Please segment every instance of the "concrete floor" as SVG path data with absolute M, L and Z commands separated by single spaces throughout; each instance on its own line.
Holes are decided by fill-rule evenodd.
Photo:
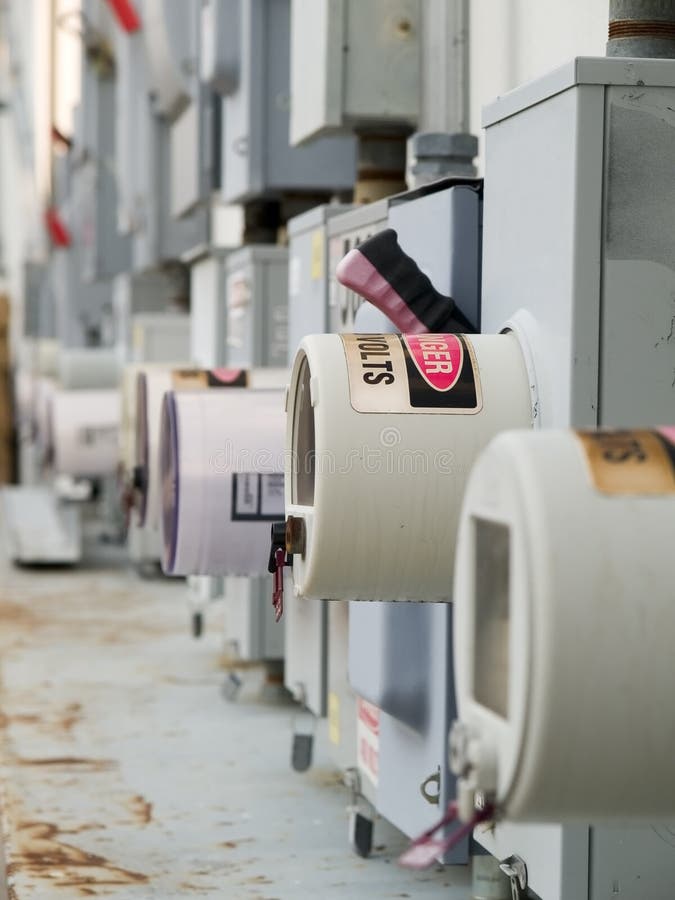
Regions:
M 71 571 L 0 570 L 0 724 L 2 811 L 9 900 L 55 900 L 99 896 L 123 898 L 172 898 L 193 896 L 239 900 L 299 900 L 303 898 L 469 898 L 469 875 L 463 867 L 413 875 L 398 868 L 395 861 L 406 840 L 384 823 L 377 823 L 375 856 L 366 861 L 354 856 L 347 844 L 346 793 L 330 764 L 320 735 L 313 769 L 304 775 L 291 772 L 289 765 L 292 708 L 276 691 L 266 697 L 255 688 L 255 672 L 236 703 L 224 701 L 220 688 L 227 674 L 221 656 L 219 614 L 211 616 L 205 638 L 197 643 L 189 637 L 183 582 L 146 581 L 110 560 Z

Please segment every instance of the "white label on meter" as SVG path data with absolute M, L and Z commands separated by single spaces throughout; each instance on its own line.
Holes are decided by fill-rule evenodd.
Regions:
M 259 473 L 232 473 L 232 506 L 231 517 L 232 521 L 274 521 L 284 518 L 284 477 L 282 473 L 263 474 Z
M 351 402 L 354 411 L 366 413 L 407 413 L 474 414 L 482 409 L 482 399 L 478 369 L 472 345 L 466 336 L 447 334 L 395 335 L 359 335 L 341 334 L 347 362 Z

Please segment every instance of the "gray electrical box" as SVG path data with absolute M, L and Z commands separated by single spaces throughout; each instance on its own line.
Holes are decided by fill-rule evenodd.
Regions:
M 200 0 L 142 0 L 141 13 L 143 20 L 142 36 L 148 62 L 148 82 L 155 112 L 169 120 L 175 119 L 195 97 L 198 89 L 200 22 Z
M 119 186 L 118 227 L 131 238 L 131 270 L 141 272 L 190 255 L 209 243 L 209 216 L 207 208 L 199 207 L 177 219 L 172 216 L 171 203 L 172 140 L 170 122 L 155 114 L 151 95 L 149 69 L 143 32 L 130 35 L 120 29 L 115 30 L 115 50 L 119 63 L 115 80 L 117 132 L 116 145 L 116 170 Z M 201 158 L 195 155 L 193 177 L 187 180 L 190 205 L 194 199 L 194 192 L 202 190 L 203 183 L 198 172 Z M 191 141 L 197 146 L 196 134 Z M 187 99 L 181 108 L 189 106 Z
M 332 332 L 348 332 L 353 330 L 356 312 L 364 301 L 361 297 L 339 283 L 335 277 L 336 266 L 348 252 L 379 231 L 389 227 L 396 230 L 401 248 L 414 258 L 422 271 L 427 274 L 440 292 L 451 296 L 470 321 L 478 326 L 481 288 L 482 226 L 482 180 L 446 178 L 420 188 L 390 197 L 331 218 L 326 227 L 329 244 L 329 325 Z
M 496 101 L 484 111 L 486 162 L 482 322 L 485 331 L 497 332 L 510 322 L 530 349 L 538 392 L 538 418 L 544 427 L 639 427 L 672 420 L 674 408 L 675 343 L 672 339 L 675 310 L 675 186 L 672 161 L 675 157 L 675 62 L 667 60 L 605 58 L 579 58 Z M 477 830 L 475 837 L 500 859 L 515 853 L 526 862 L 531 890 L 548 900 L 603 900 L 618 893 L 626 900 L 669 900 L 673 892 L 675 866 L 672 827 L 573 827 L 498 824 L 494 831 Z
M 284 621 L 276 622 L 270 595 L 270 576 L 251 577 L 224 577 L 225 617 L 225 645 L 237 659 L 248 662 L 271 661 L 283 658 L 284 642 Z
M 98 75 L 85 58 L 83 62 L 81 107 L 83 119 L 83 133 L 87 142 L 82 156 L 76 160 L 72 175 L 72 195 L 75 238 L 82 248 L 82 279 L 89 282 L 109 279 L 130 266 L 130 248 L 128 238 L 120 233 L 117 226 L 117 188 L 115 171 L 110 162 L 115 152 L 115 87 L 114 78 Z
M 287 362 L 288 328 L 288 248 L 272 245 L 252 245 L 230 254 L 226 262 L 226 317 L 226 361 L 228 365 L 245 368 L 258 366 L 285 367 Z
M 289 240 L 289 313 L 288 340 L 289 364 L 292 364 L 299 341 L 307 334 L 322 333 L 329 330 L 329 301 L 328 278 L 329 257 L 328 236 L 326 225 L 330 219 L 349 210 L 351 206 L 334 204 L 320 206 L 289 220 L 287 228 Z
M 226 202 L 241 202 L 263 196 L 277 196 L 286 192 L 319 193 L 352 190 L 355 178 L 356 162 L 355 141 L 350 137 L 323 139 L 305 148 L 292 148 L 289 143 L 290 95 L 290 0 L 241 0 L 240 33 L 241 61 L 237 91 L 223 100 L 223 193 Z
M 356 207 L 352 210 L 331 219 L 327 224 L 329 247 L 328 289 L 329 293 L 329 330 L 334 333 L 354 331 L 354 315 L 363 302 L 362 298 L 339 283 L 335 276 L 336 266 L 349 251 L 376 233 L 388 227 L 389 200 L 384 199 L 361 207 Z
M 452 663 L 452 605 L 444 604 L 354 603 L 350 604 L 349 639 L 349 677 L 352 688 L 375 708 L 359 718 L 371 756 L 376 753 L 377 767 L 371 764 L 367 754 L 359 752 L 358 762 L 363 782 L 369 782 L 374 793 L 374 805 L 378 812 L 409 836 L 414 836 L 433 824 L 455 795 L 455 779 L 449 770 L 447 759 L 447 734 L 455 715 L 454 682 Z M 401 248 L 413 258 L 440 292 L 452 296 L 468 317 L 475 321 L 479 318 L 481 275 L 481 182 L 448 180 L 389 199 L 386 225 L 396 230 Z M 444 856 L 445 863 L 461 863 L 467 860 L 468 847 L 465 841 Z M 369 736 L 366 725 L 371 717 L 378 716 L 378 729 Z M 361 234 L 355 231 L 348 236 L 351 247 L 358 244 Z M 353 317 L 353 306 L 348 303 L 341 306 Z
M 137 316 L 163 315 L 169 313 L 183 313 L 183 317 L 189 327 L 189 318 L 186 314 L 189 287 L 184 269 L 179 267 L 160 270 L 151 270 L 141 273 L 124 273 L 116 277 L 112 284 L 112 295 L 114 326 L 114 341 L 119 351 L 121 359 L 130 360 L 132 346 L 134 342 L 134 322 Z M 185 345 L 178 356 L 164 356 L 163 359 L 188 360 L 189 339 Z M 185 333 L 189 333 L 188 326 Z
M 27 337 L 52 337 L 55 331 L 54 310 L 51 295 L 46 287 L 47 269 L 46 264 L 29 261 L 25 261 L 24 267 L 23 335 Z
M 48 264 L 47 287 L 53 301 L 55 324 L 55 335 L 64 347 L 77 347 L 100 343 L 112 328 L 112 295 L 111 282 L 84 283 L 81 278 L 82 266 L 82 256 L 78 245 L 75 241 L 69 248 L 53 250 Z M 69 223 L 67 208 L 64 212 L 64 220 Z
M 222 103 L 216 99 L 208 87 L 201 86 L 196 97 L 170 126 L 171 144 L 171 215 L 177 218 L 191 212 L 198 204 L 208 202 L 215 187 L 216 141 L 220 134 L 220 122 Z
M 240 59 L 239 44 L 241 0 L 202 0 L 201 19 L 200 66 L 200 79 L 218 94 L 227 95 L 235 91 L 238 83 Z
M 393 127 L 414 129 L 419 114 L 422 22 L 422 0 L 292 0 L 291 73 L 292 108 L 291 113 L 291 142 L 295 144 L 327 134 L 348 130 L 385 130 Z
M 227 361 L 226 330 L 227 324 L 227 280 L 226 263 L 228 251 L 213 252 L 195 261 L 190 267 L 190 288 L 191 306 L 190 315 L 192 327 L 191 350 L 190 357 L 195 364 L 205 368 L 211 368 L 225 365 Z

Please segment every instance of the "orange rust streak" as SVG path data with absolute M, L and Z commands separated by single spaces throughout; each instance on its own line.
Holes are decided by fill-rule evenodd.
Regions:
M 63 869 L 63 879 L 49 881 L 52 885 L 86 886 L 136 884 L 143 884 L 149 881 L 146 875 L 116 866 L 104 857 L 83 850 L 73 845 L 58 840 L 59 830 L 57 826 L 48 822 L 22 822 L 17 825 L 15 832 L 16 847 L 11 866 L 11 873 L 26 871 L 36 877 L 51 876 L 55 867 Z

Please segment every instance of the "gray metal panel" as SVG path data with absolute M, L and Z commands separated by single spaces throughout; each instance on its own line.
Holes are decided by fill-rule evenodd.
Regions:
M 532 349 L 538 378 L 540 423 L 546 427 L 591 426 L 597 423 L 599 347 L 599 281 L 601 252 L 602 178 L 604 135 L 604 90 L 601 86 L 585 85 L 553 96 L 550 100 L 490 127 L 486 134 L 486 168 L 483 241 L 482 331 L 499 332 L 518 309 L 525 309 L 537 322 Z
M 328 601 L 317 601 L 304 598 L 293 597 L 286 607 L 284 615 L 285 627 L 285 652 L 284 683 L 288 690 L 297 698 L 301 698 L 306 708 L 317 717 L 324 717 L 327 712 L 327 653 Z
M 262 366 L 284 367 L 287 361 L 288 269 L 288 252 L 286 248 L 273 245 L 253 245 L 230 255 L 226 261 L 227 283 L 227 347 L 226 356 L 228 365 L 241 367 Z
M 23 564 L 74 564 L 80 561 L 82 554 L 81 508 L 75 505 L 60 504 L 55 493 L 50 487 L 3 487 L 0 493 L 2 501 L 2 529 L 8 555 L 11 560 Z
M 284 641 L 284 622 L 276 623 L 271 600 L 271 581 L 269 577 L 262 576 L 253 578 L 235 577 L 224 578 L 225 612 L 225 642 L 234 652 L 237 658 L 247 662 L 279 659 L 283 658 Z
M 331 757 L 335 765 L 342 770 L 356 766 L 357 752 L 357 699 L 353 689 L 349 683 L 347 663 L 348 654 L 350 605 L 348 601 L 328 601 L 328 714 L 330 749 Z M 367 779 L 362 779 L 363 792 L 372 803 L 375 799 L 375 789 Z
M 328 282 L 329 252 L 326 222 L 351 208 L 346 205 L 323 205 L 290 220 L 288 224 L 289 244 L 289 293 L 288 360 L 292 363 L 299 343 L 306 334 L 327 332 L 329 321 L 329 299 Z
M 289 144 L 289 92 L 290 0 L 242 0 L 241 25 L 241 47 L 242 57 L 238 90 L 224 99 L 223 190 L 225 202 L 239 202 L 266 194 L 276 195 L 288 191 L 330 191 L 351 189 L 355 178 L 356 150 L 354 139 L 347 137 L 323 139 L 305 148 L 291 148 Z
M 398 696 L 387 696 L 387 704 L 396 714 L 383 714 L 380 719 L 379 783 L 377 788 L 376 807 L 383 816 L 410 837 L 416 836 L 438 820 L 439 814 L 456 796 L 456 779 L 448 770 L 447 737 L 449 728 L 456 715 L 452 661 L 452 604 L 415 605 L 417 624 L 411 615 L 409 621 L 396 624 L 407 626 L 411 630 L 398 633 L 399 658 L 406 657 L 426 672 L 426 678 L 417 677 L 417 685 L 406 686 L 399 679 L 393 690 L 398 689 Z M 440 770 L 440 796 L 438 805 L 430 804 L 421 794 L 421 783 Z M 465 863 L 468 858 L 468 841 L 464 841 L 443 857 L 445 863 Z M 413 729 L 406 722 L 410 719 L 417 719 L 417 727 Z M 391 662 L 395 646 L 393 642 L 388 648 Z M 415 713 L 415 706 L 421 707 L 421 712 Z M 427 646 L 419 646 L 421 638 Z
M 83 65 L 83 105 L 86 123 L 87 154 L 75 169 L 73 189 L 77 205 L 76 213 L 79 222 L 78 235 L 83 251 L 82 278 L 87 281 L 105 280 L 128 268 L 130 259 L 130 247 L 128 239 L 119 233 L 117 227 L 117 204 L 118 200 L 115 168 L 109 163 L 114 157 L 116 147 L 115 84 L 113 79 L 99 76 L 90 64 Z
M 452 297 L 460 309 L 471 322 L 479 324 L 482 244 L 482 220 L 481 201 L 478 191 L 468 186 L 456 186 L 419 197 L 402 204 L 391 204 L 388 216 L 389 226 L 397 231 L 400 245 L 408 254 L 412 255 L 422 271 L 429 275 L 437 288 Z
M 292 88 L 294 96 L 292 115 L 292 141 L 297 144 L 323 135 L 360 127 L 414 127 L 419 111 L 420 84 L 421 4 L 418 0 L 293 0 L 292 31 Z
M 330 220 L 327 226 L 329 241 L 329 331 L 334 332 L 348 332 L 353 330 L 356 311 L 363 302 L 362 298 L 338 283 L 335 274 L 337 264 L 349 250 L 361 243 L 378 231 L 387 227 L 388 200 L 381 200 L 339 215 Z
M 47 268 L 45 264 L 26 261 L 24 267 L 23 335 L 33 337 L 53 337 L 55 324 L 52 298 L 46 287 Z
M 529 313 L 539 388 L 542 425 L 561 426 L 650 424 L 673 415 L 675 365 L 672 337 L 673 307 L 673 250 L 665 235 L 673 231 L 672 167 L 667 167 L 673 153 L 673 89 L 604 88 L 601 81 L 662 80 L 671 85 L 675 79 L 675 66 L 671 61 L 599 60 L 578 61 L 565 77 L 598 82 L 565 89 L 563 82 L 552 88 L 549 77 L 502 101 L 487 131 L 484 240 L 483 323 L 485 331 L 498 330 L 519 307 Z M 569 897 L 605 900 L 619 893 L 631 899 L 671 897 L 675 874 L 670 829 L 537 827 L 506 825 L 475 836 L 499 858 L 515 853 L 527 861 L 532 890 L 549 900 L 565 900 Z
M 636 58 L 577 57 L 543 76 L 509 92 L 484 108 L 482 118 L 482 125 L 486 128 L 575 86 L 580 84 L 597 85 L 653 86 L 657 85 L 675 87 L 675 69 L 671 60 Z
M 215 137 L 218 131 L 213 117 L 220 114 L 221 102 L 214 103 L 214 96 L 209 88 L 201 86 L 196 96 L 170 127 L 171 153 L 171 216 L 181 217 L 192 211 L 197 204 L 209 202 L 214 184 Z
M 207 255 L 190 266 L 190 313 L 192 329 L 191 359 L 198 365 L 207 368 L 222 366 L 227 360 L 226 330 L 227 320 L 226 276 L 225 267 L 226 253 Z
M 615 425 L 648 426 L 675 419 L 675 187 L 672 164 L 675 156 L 675 88 L 641 88 L 631 91 L 612 86 L 607 89 L 606 179 L 601 354 L 600 422 Z
M 142 0 L 143 35 L 148 63 L 149 84 L 153 97 L 154 107 L 157 113 L 172 119 L 179 115 L 198 90 L 199 29 L 200 24 L 198 0 L 181 0 L 177 3 L 172 0 Z
M 455 797 L 455 777 L 448 771 L 447 734 L 455 716 L 454 681 L 452 662 L 452 606 L 444 604 L 354 603 L 350 604 L 349 675 L 352 687 L 384 712 L 380 719 L 379 775 L 375 804 L 378 811 L 410 837 L 429 827 L 439 816 L 439 806 L 429 804 L 419 791 L 423 780 L 440 770 L 440 809 Z M 445 190 L 411 198 L 389 206 L 387 223 L 397 231 L 402 248 L 412 256 L 441 292 L 454 296 L 467 314 L 477 317 L 480 291 L 480 214 L 478 193 L 467 186 L 453 186 Z M 445 862 L 467 862 L 468 844 L 464 841 L 446 857 Z
M 675 824 L 638 828 L 611 828 L 593 829 L 591 833 L 589 900 L 613 900 L 618 896 L 624 900 L 672 900 L 675 881 Z M 573 895 L 565 894 L 565 899 Z
M 201 14 L 200 78 L 216 92 L 226 95 L 236 90 L 239 76 L 240 52 L 238 39 L 239 31 L 241 0 L 203 0 Z
M 209 213 L 207 207 L 200 207 L 179 219 L 175 219 L 171 214 L 170 201 L 171 167 L 171 144 L 168 123 L 153 116 L 155 135 L 155 155 L 152 159 L 153 171 L 157 201 L 156 212 L 159 221 L 158 232 L 159 237 L 158 246 L 159 261 L 183 259 L 189 258 L 192 253 L 199 251 L 208 243 L 210 230 Z

